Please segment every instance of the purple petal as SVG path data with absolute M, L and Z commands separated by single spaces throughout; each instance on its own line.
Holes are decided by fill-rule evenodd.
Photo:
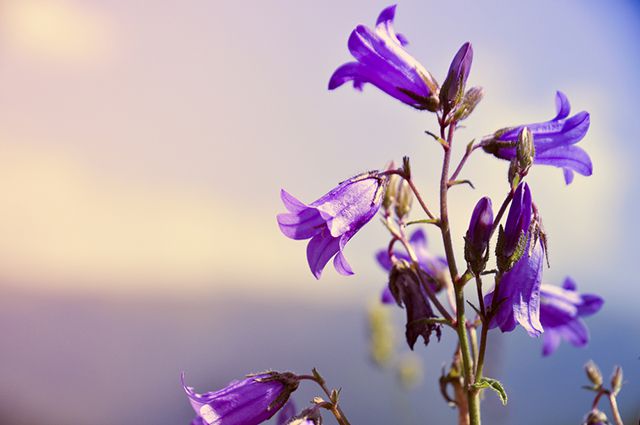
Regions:
M 545 329 L 543 336 L 543 356 L 548 356 L 555 352 L 559 346 L 562 340 L 561 334 L 554 329 Z
M 337 255 L 334 258 L 334 267 L 339 274 L 346 275 L 353 275 L 354 273 L 351 267 L 348 263 L 342 251 L 339 251 Z
M 292 239 L 298 240 L 311 238 L 320 232 L 324 228 L 326 228 L 326 223 L 317 210 L 313 208 L 307 208 L 307 210 L 297 214 L 293 214 L 285 213 L 277 215 L 277 219 L 281 232 L 286 236 Z
M 281 189 L 280 195 L 286 209 L 292 213 L 297 213 L 301 212 L 309 207 L 294 197 L 283 189 Z
M 585 176 L 589 176 L 592 174 L 593 168 L 591 160 L 587 153 L 581 148 L 577 146 L 560 146 L 540 153 L 536 152 L 534 163 L 538 164 L 551 165 L 563 168 L 567 168 L 580 174 Z
M 564 326 L 559 328 L 558 329 L 564 339 L 576 347 L 582 347 L 586 346 L 589 340 L 589 332 L 583 321 L 579 319 L 576 319 L 571 321 Z
M 330 235 L 329 231 L 326 229 L 312 238 L 307 246 L 307 257 L 308 263 L 313 274 L 318 280 L 321 276 L 322 272 L 328 262 L 340 249 L 340 238 L 337 238 Z
M 566 277 L 563 283 L 562 288 L 567 290 L 570 291 L 576 291 L 577 289 L 577 285 L 575 281 L 570 277 Z
M 553 121 L 563 119 L 569 116 L 570 112 L 570 104 L 568 99 L 566 95 L 561 91 L 557 91 L 556 96 L 556 106 L 557 114 Z
M 376 255 L 376 259 L 379 265 L 383 268 L 388 271 L 390 271 L 392 267 L 392 263 L 389 257 L 388 251 L 386 250 L 379 250 Z
M 588 316 L 597 313 L 602 307 L 604 303 L 603 298 L 597 295 L 593 294 L 583 294 L 581 298 L 582 298 L 582 302 L 578 306 L 578 316 Z
M 387 284 L 383 289 L 381 293 L 381 302 L 384 304 L 395 304 L 396 302 Z
M 571 169 L 567 168 L 563 168 L 563 174 L 565 181 L 566 185 L 570 185 L 573 182 L 574 178 L 574 173 Z

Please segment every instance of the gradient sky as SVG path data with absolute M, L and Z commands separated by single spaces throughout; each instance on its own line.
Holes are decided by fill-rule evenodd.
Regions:
M 345 252 L 357 275 L 344 279 L 328 267 L 320 283 L 314 280 L 306 266 L 304 243 L 287 240 L 279 233 L 274 216 L 284 210 L 277 195 L 282 186 L 304 201 L 313 201 L 341 180 L 409 154 L 428 203 L 434 201 L 441 151 L 423 132 L 436 127 L 432 115 L 412 110 L 368 85 L 361 94 L 346 86 L 328 93 L 326 85 L 334 68 L 351 59 L 346 46 L 349 33 L 357 23 L 372 25 L 386 1 L 156 1 L 151 8 L 146 1 L 6 0 L 0 3 L 0 271 L 0 289 L 30 294 L 120 296 L 148 294 L 188 298 L 214 294 L 222 299 L 247 294 L 262 300 L 302 299 L 309 303 L 360 306 L 380 289 L 386 278 L 372 261 L 372 254 L 386 243 L 385 229 L 373 222 L 351 241 Z M 640 204 L 637 191 L 640 121 L 634 115 L 640 96 L 640 25 L 640 11 L 635 1 L 450 1 L 401 1 L 397 9 L 396 28 L 410 39 L 409 49 L 441 82 L 454 52 L 467 39 L 474 44 L 474 62 L 469 84 L 485 87 L 485 99 L 458 138 L 457 154 L 469 140 L 508 125 L 547 120 L 555 115 L 555 90 L 566 92 L 574 110 L 591 112 L 591 131 L 580 144 L 593 158 L 594 175 L 564 186 L 561 170 L 537 166 L 528 178 L 550 236 L 548 283 L 559 283 L 570 273 L 583 290 L 603 294 L 608 312 L 635 323 L 640 319 L 636 304 Z M 477 189 L 456 188 L 451 198 L 454 237 L 459 247 L 473 204 L 486 193 L 498 203 L 504 193 L 507 164 L 477 152 L 461 177 L 472 177 Z M 435 252 L 441 251 L 436 233 L 430 233 Z

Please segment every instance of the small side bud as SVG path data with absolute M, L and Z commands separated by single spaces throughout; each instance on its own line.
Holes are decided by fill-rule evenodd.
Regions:
M 400 182 L 400 178 L 397 174 L 392 174 L 389 179 L 389 183 L 387 186 L 383 200 L 382 205 L 385 211 L 390 211 L 391 207 L 395 204 L 397 193 L 398 186 Z
M 535 155 L 534 137 L 531 131 L 526 127 L 524 127 L 518 136 L 518 140 L 516 146 L 516 153 L 522 177 L 524 177 L 533 163 Z
M 474 209 L 468 229 L 465 238 L 465 259 L 471 270 L 474 274 L 479 275 L 484 269 L 488 259 L 488 246 L 493 224 L 493 212 L 490 198 L 484 197 L 479 200 Z
M 619 366 L 615 366 L 614 371 L 611 378 L 611 391 L 612 391 L 614 395 L 616 395 L 621 391 L 623 382 L 623 372 L 621 367 Z
M 397 190 L 397 197 L 395 207 L 395 212 L 398 219 L 403 219 L 411 210 L 413 199 L 413 195 L 412 190 L 408 182 L 403 179 L 400 183 Z
M 469 117 L 476 107 L 484 97 L 484 91 L 482 87 L 471 87 L 465 94 L 459 106 L 454 115 L 454 121 L 460 121 L 464 120 Z
M 607 416 L 601 411 L 597 409 L 593 409 L 586 415 L 584 420 L 583 425 L 608 425 L 609 423 Z
M 589 361 L 585 366 L 585 372 L 589 380 L 594 386 L 596 388 L 601 388 L 603 381 L 602 375 L 597 365 L 593 361 Z

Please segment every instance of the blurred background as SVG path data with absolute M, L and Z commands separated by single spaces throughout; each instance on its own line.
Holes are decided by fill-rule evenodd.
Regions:
M 274 215 L 284 210 L 278 195 L 282 186 L 305 202 L 313 201 L 345 178 L 409 154 L 427 201 L 434 203 L 441 153 L 423 130 L 436 130 L 434 116 L 411 109 L 369 86 L 360 94 L 346 86 L 328 93 L 326 85 L 334 68 L 351 59 L 345 42 L 357 23 L 372 25 L 387 1 L 192 1 L 1 0 L 0 13 L 0 423 L 22 425 L 187 424 L 194 415 L 178 382 L 181 370 L 198 391 L 214 390 L 247 373 L 271 368 L 305 373 L 316 365 L 331 385 L 343 387 L 342 403 L 353 424 L 401 424 L 454 423 L 455 414 L 438 395 L 437 382 L 442 366 L 450 361 L 454 340 L 448 333 L 439 344 L 418 345 L 412 358 L 402 339 L 404 312 L 395 307 L 386 311 L 397 330 L 393 342 L 405 367 L 425 376 L 408 391 L 399 382 L 397 364 L 381 371 L 370 359 L 367 314 L 387 279 L 372 256 L 388 240 L 384 228 L 374 221 L 351 241 L 345 252 L 357 274 L 345 279 L 328 266 L 321 281 L 314 280 L 305 261 L 305 243 L 288 240 L 279 232 Z M 510 404 L 502 408 L 493 393 L 485 396 L 485 419 L 489 424 L 579 424 L 593 397 L 583 389 L 583 363 L 595 359 L 607 377 L 614 363 L 623 366 L 627 383 L 618 401 L 631 424 L 640 416 L 640 318 L 636 247 L 640 232 L 637 186 L 640 122 L 634 115 L 640 93 L 640 5 L 634 1 L 513 1 L 481 2 L 400 1 L 395 26 L 411 40 L 408 49 L 442 82 L 456 48 L 469 39 L 474 44 L 475 56 L 469 84 L 485 87 L 485 98 L 458 137 L 458 155 L 468 141 L 508 125 L 546 120 L 555 115 L 554 91 L 563 89 L 575 109 L 591 112 L 591 131 L 580 144 L 593 158 L 594 174 L 565 187 L 560 169 L 535 167 L 529 180 L 550 237 L 550 263 L 544 281 L 560 285 L 566 275 L 574 277 L 582 291 L 598 293 L 607 299 L 601 314 L 587 319 L 593 342 L 584 350 L 565 344 L 550 358 L 541 358 L 541 341 L 531 339 L 520 329 L 509 335 L 492 334 L 493 347 L 488 373 L 505 383 Z M 474 203 L 486 193 L 499 203 L 506 189 L 507 165 L 478 151 L 461 177 L 472 178 L 477 188 L 456 187 L 451 196 L 454 239 L 461 242 Z M 294 396 L 301 407 L 318 392 L 309 383 Z M 434 252 L 441 253 L 438 235 L 428 228 Z

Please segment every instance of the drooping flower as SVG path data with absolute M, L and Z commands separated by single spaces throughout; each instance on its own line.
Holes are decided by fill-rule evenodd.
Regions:
M 427 237 L 423 229 L 417 229 L 410 236 L 409 242 L 415 253 L 424 277 L 426 281 L 430 283 L 432 289 L 436 292 L 445 287 L 446 285 L 448 265 L 446 259 L 442 257 L 435 257 L 428 249 Z M 379 250 L 376 254 L 376 258 L 380 266 L 388 272 L 392 270 L 393 265 L 387 250 Z M 382 292 L 381 299 L 383 303 L 388 304 L 395 302 L 387 284 Z M 406 252 L 399 250 L 394 250 L 393 255 L 398 259 L 410 262 L 410 259 Z
M 497 295 L 495 290 L 485 296 L 485 306 L 492 306 L 492 302 L 495 296 L 497 309 L 494 314 L 490 323 L 491 328 L 498 326 L 504 332 L 512 331 L 518 323 L 532 336 L 538 336 L 544 331 L 540 321 L 540 289 L 545 252 L 537 222 L 534 218 L 534 214 L 531 193 L 526 183 L 521 183 L 515 191 L 506 224 L 498 239 L 497 255 L 499 269 L 504 273 L 497 287 Z
M 571 278 L 567 278 L 561 287 L 543 284 L 541 288 L 540 320 L 545 332 L 543 336 L 543 355 L 547 356 L 553 353 L 558 347 L 562 340 L 566 341 L 577 347 L 584 347 L 590 339 L 588 329 L 581 318 L 594 314 L 599 311 L 605 301 L 595 294 L 582 294 L 577 291 L 576 284 Z
M 195 393 L 193 388 L 187 386 L 184 381 L 184 373 L 182 377 L 182 385 L 197 416 L 191 424 L 220 425 L 257 425 L 271 418 L 285 404 L 291 393 L 298 388 L 298 379 L 294 374 L 286 373 L 266 372 L 237 381 L 233 381 L 226 387 L 218 391 L 201 394 Z
M 512 160 L 516 155 L 516 142 L 519 134 L 525 125 L 532 133 L 534 138 L 535 154 L 534 163 L 554 166 L 563 169 L 566 184 L 573 182 L 574 172 L 589 177 L 592 173 L 592 163 L 590 158 L 584 150 L 576 145 L 587 133 L 590 123 L 590 114 L 585 111 L 580 112 L 569 118 L 570 106 L 568 99 L 564 93 L 558 91 L 556 95 L 557 116 L 550 121 L 505 128 L 497 131 L 492 135 L 485 137 L 482 142 L 484 150 L 501 159 Z
M 426 346 L 429 343 L 431 334 L 435 332 L 439 341 L 441 334 L 441 326 L 435 323 L 431 323 L 426 320 L 437 317 L 434 313 L 427 294 L 420 281 L 411 269 L 406 261 L 402 260 L 395 263 L 392 268 L 389 277 L 389 289 L 394 299 L 399 306 L 406 308 L 406 327 L 405 334 L 408 345 L 413 350 L 418 337 L 422 336 Z
M 393 27 L 396 6 L 392 5 L 384 9 L 377 19 L 375 31 L 363 25 L 358 25 L 352 32 L 348 41 L 348 47 L 356 61 L 347 63 L 339 67 L 331 76 L 328 87 L 332 90 L 351 80 L 355 88 L 361 90 L 364 83 L 370 83 L 395 98 L 417 109 L 435 111 L 438 106 L 438 86 L 431 74 L 414 58 L 403 48 L 409 42 L 403 35 L 396 33 Z
M 462 100 L 464 93 L 466 83 L 470 70 L 473 58 L 473 50 L 470 42 L 466 42 L 461 47 L 456 54 L 450 66 L 447 77 L 442 86 L 440 93 L 440 102 L 446 114 L 457 104 Z
M 344 246 L 363 226 L 373 218 L 380 207 L 388 178 L 374 170 L 351 178 L 341 183 L 331 191 L 309 205 L 304 204 L 285 191 L 281 190 L 281 199 L 289 212 L 277 215 L 277 221 L 283 234 L 293 240 L 310 239 L 307 248 L 307 258 L 311 271 L 318 280 L 326 264 L 333 257 L 335 270 L 344 275 L 351 275 L 353 272 L 343 253 Z
M 491 200 L 487 197 L 483 197 L 477 203 L 472 214 L 470 222 L 465 238 L 465 259 L 475 274 L 482 272 L 486 263 L 486 255 L 493 224 L 493 214 Z

